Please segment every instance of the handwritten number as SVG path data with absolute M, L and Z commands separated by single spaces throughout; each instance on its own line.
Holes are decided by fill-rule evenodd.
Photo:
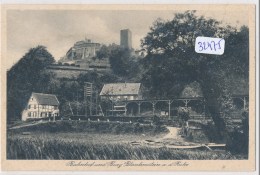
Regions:
M 199 53 L 204 53 L 215 54 L 222 55 L 224 52 L 225 44 L 225 40 L 220 38 L 201 37 L 197 37 L 196 40 L 196 44 L 195 51 Z
M 198 42 L 199 46 L 199 48 L 200 48 L 202 49 L 198 51 L 203 51 L 203 47 L 201 42 Z

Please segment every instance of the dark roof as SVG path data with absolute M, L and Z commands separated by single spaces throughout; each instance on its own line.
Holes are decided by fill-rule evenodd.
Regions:
M 100 93 L 101 97 L 103 94 L 104 96 L 107 95 L 138 95 L 140 90 L 141 83 L 113 83 L 111 84 L 105 84 L 102 89 Z
M 56 96 L 52 94 L 35 93 L 34 93 L 32 93 L 32 97 L 33 97 L 37 100 L 38 104 L 44 105 L 48 105 L 57 106 L 59 105 L 59 102 Z

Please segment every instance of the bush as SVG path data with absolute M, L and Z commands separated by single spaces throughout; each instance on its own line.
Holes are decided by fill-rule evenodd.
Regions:
M 189 112 L 185 110 L 181 110 L 183 111 L 179 111 L 178 114 L 179 119 L 180 119 L 184 122 L 188 121 L 190 117 L 189 114 Z
M 159 126 L 146 124 L 133 123 L 113 122 L 107 122 L 99 121 L 101 122 L 93 121 L 75 121 L 71 120 L 73 121 L 62 121 L 50 122 L 40 123 L 11 130 L 14 132 L 47 132 L 55 133 L 62 132 L 87 132 L 104 133 L 119 134 L 123 133 L 136 134 L 157 134 L 164 133 L 168 132 L 167 128 L 163 126 Z
M 203 132 L 206 136 L 210 143 L 211 142 L 215 142 L 219 143 L 222 142 L 223 139 L 222 138 L 218 132 L 216 126 L 213 124 L 215 123 L 209 122 L 208 123 L 204 125 L 205 124 L 201 124 L 201 126 L 203 130 Z
M 157 125 L 161 125 L 160 119 L 161 118 L 156 115 L 154 115 L 153 119 L 153 123 Z
M 230 132 L 230 137 L 227 143 L 227 149 L 231 151 L 231 152 L 238 153 L 248 154 L 249 135 L 249 119 L 248 111 L 244 111 L 242 114 L 242 126 L 240 127 L 235 128 L 234 131 Z

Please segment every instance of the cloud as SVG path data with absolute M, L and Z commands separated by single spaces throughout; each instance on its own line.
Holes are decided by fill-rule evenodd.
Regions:
M 65 55 L 68 50 L 76 41 L 83 40 L 85 36 L 91 39 L 95 42 L 104 43 L 104 44 L 115 43 L 119 44 L 120 38 L 120 30 L 122 29 L 129 28 L 132 32 L 132 40 L 134 48 L 140 48 L 140 40 L 145 36 L 153 22 L 159 17 L 166 20 L 169 20 L 173 18 L 175 12 L 171 11 L 119 11 L 100 11 L 88 10 L 90 11 L 82 10 L 80 11 L 74 10 L 10 10 L 7 13 L 7 54 L 8 58 L 7 63 L 7 68 L 11 68 L 12 64 L 22 57 L 29 49 L 38 45 L 42 45 L 46 46 L 49 52 L 54 56 L 56 60 Z M 207 15 L 232 24 L 237 24 L 238 20 L 240 25 L 245 23 L 247 24 L 246 14 L 241 12 L 222 16 L 216 13 L 207 14 L 207 11 L 202 11 L 197 14 Z

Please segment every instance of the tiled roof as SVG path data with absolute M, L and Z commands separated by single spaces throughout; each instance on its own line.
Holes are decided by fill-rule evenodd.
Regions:
M 105 84 L 102 89 L 100 93 L 101 96 L 110 95 L 138 95 L 140 90 L 141 83 L 113 83 L 111 84 Z
M 58 106 L 59 104 L 59 102 L 56 96 L 52 94 L 35 93 L 34 93 L 32 93 L 32 97 L 34 97 L 37 101 L 39 104 L 43 105 L 47 105 Z

